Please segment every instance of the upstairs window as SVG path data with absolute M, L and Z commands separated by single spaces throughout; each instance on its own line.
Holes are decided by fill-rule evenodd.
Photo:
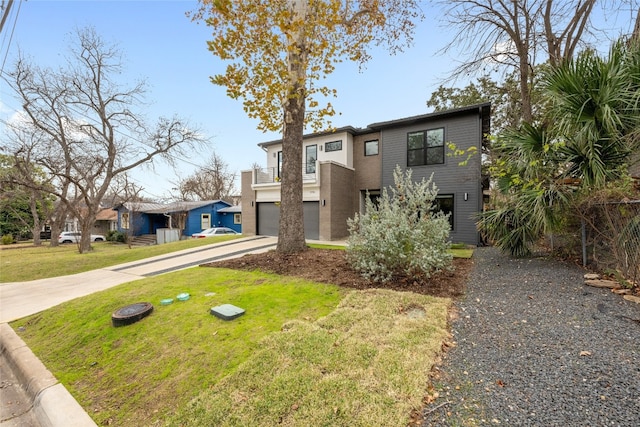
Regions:
M 342 150 L 342 140 L 337 140 L 339 141 L 326 142 L 325 145 L 325 152 L 340 151 Z
M 378 140 L 368 140 L 370 141 L 365 141 L 364 146 L 365 151 L 364 155 L 367 156 L 371 156 L 378 155 L 379 151 L 379 145 Z
M 315 174 L 316 172 L 317 149 L 317 145 L 310 145 L 306 147 L 306 174 Z
M 283 161 L 283 155 L 282 151 L 278 151 L 277 154 L 277 176 L 278 178 L 282 178 L 281 174 Z
M 407 140 L 407 166 L 415 166 L 439 164 L 444 164 L 444 128 L 438 128 L 436 129 L 408 133 Z

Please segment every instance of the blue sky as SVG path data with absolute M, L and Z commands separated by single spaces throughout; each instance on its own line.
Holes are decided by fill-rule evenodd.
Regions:
M 210 34 L 206 25 L 191 22 L 184 13 L 196 8 L 197 2 L 190 0 L 86 1 L 15 0 L 10 16 L 0 37 L 0 60 L 5 61 L 4 71 L 11 68 L 19 50 L 33 58 L 39 65 L 57 67 L 63 60 L 73 29 L 93 26 L 105 40 L 118 43 L 124 54 L 125 79 L 146 79 L 148 85 L 146 114 L 151 122 L 157 117 L 177 115 L 186 118 L 200 129 L 211 141 L 200 153 L 178 161 L 178 172 L 163 164 L 157 164 L 154 171 L 147 170 L 135 172 L 133 178 L 149 198 L 164 198 L 179 179 L 189 175 L 215 151 L 220 155 L 233 171 L 247 170 L 254 163 L 264 165 L 267 159 L 257 143 L 280 138 L 279 134 L 264 134 L 256 129 L 258 123 L 245 115 L 241 102 L 226 98 L 225 89 L 210 83 L 209 76 L 222 72 L 225 65 L 210 53 L 205 46 Z M 436 54 L 453 38 L 453 33 L 438 23 L 438 9 L 425 1 L 424 10 L 427 17 L 417 28 L 414 45 L 404 53 L 391 56 L 383 50 L 374 52 L 373 58 L 361 72 L 354 64 L 342 63 L 328 80 L 330 86 L 338 89 L 338 98 L 330 101 L 341 115 L 333 119 L 333 125 L 363 127 L 371 123 L 427 113 L 426 101 L 456 63 L 451 57 Z M 20 104 L 0 80 L 0 117 L 7 121 Z M 630 20 L 627 14 L 606 25 L 628 27 Z

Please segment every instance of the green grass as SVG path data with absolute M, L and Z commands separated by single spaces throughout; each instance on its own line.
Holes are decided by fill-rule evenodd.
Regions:
M 86 254 L 79 254 L 75 244 L 69 244 L 52 247 L 46 244 L 39 247 L 27 246 L 12 247 L 0 249 L 0 283 L 26 281 L 79 273 L 114 265 L 138 260 L 181 250 L 237 239 L 237 236 L 221 236 L 204 239 L 192 239 L 160 245 L 130 248 L 126 245 L 107 242 L 97 242 L 93 244 L 94 251 Z M 454 257 L 461 258 L 471 258 L 474 249 L 463 248 L 450 250 Z M 345 250 L 344 246 L 338 245 L 316 244 L 309 244 L 311 248 Z
M 412 410 L 420 408 L 430 370 L 447 332 L 447 310 L 451 300 L 385 290 L 345 291 L 334 286 L 270 274 L 203 267 L 198 267 L 126 284 L 72 301 L 12 323 L 32 350 L 65 386 L 99 425 L 135 426 L 164 424 L 186 426 L 273 426 L 281 422 L 286 425 L 377 426 L 405 426 Z M 149 301 L 156 307 L 150 316 L 132 325 L 116 328 L 111 325 L 111 313 L 125 304 Z M 232 321 L 223 321 L 209 314 L 209 308 L 227 302 L 245 309 L 246 314 Z M 160 301 L 188 291 L 191 299 L 162 306 Z
M 306 246 L 317 249 L 324 249 L 341 250 L 345 250 L 346 247 L 342 245 L 319 244 L 314 243 L 311 243 Z
M 200 393 L 213 389 L 221 379 L 231 374 L 260 347 L 263 337 L 280 330 L 284 322 L 296 319 L 311 322 L 335 309 L 341 297 L 341 291 L 336 287 L 273 275 L 200 267 L 133 282 L 69 302 L 12 324 L 33 351 L 74 396 L 99 425 L 111 424 L 122 426 L 150 425 L 166 417 Z M 150 316 L 132 325 L 116 328 L 111 325 L 111 314 L 120 307 L 140 301 L 149 301 L 156 307 Z M 246 310 L 246 315 L 228 323 L 209 314 L 209 308 L 224 303 L 233 304 Z M 162 299 L 173 297 L 187 291 L 192 298 L 165 306 L 159 305 Z
M 473 255 L 474 249 L 468 247 L 468 245 L 462 244 L 452 244 L 449 251 L 453 256 L 455 258 L 463 258 L 470 259 Z M 321 249 L 329 249 L 344 250 L 346 247 L 342 245 L 313 244 L 312 244 L 307 245 L 312 248 Z
M 269 426 L 277 425 L 386 426 L 406 426 L 410 412 L 420 408 L 431 368 L 446 335 L 447 311 L 451 301 L 416 294 L 377 290 L 347 292 L 335 286 L 264 273 L 199 267 L 137 281 L 72 301 L 12 323 L 27 344 L 100 425 L 136 426 L 141 425 L 236 425 Z M 2 280 L 26 268 L 32 274 L 68 274 L 214 242 L 210 238 L 135 249 L 104 243 L 95 245 L 96 251 L 80 256 L 74 246 L 15 249 L 2 251 Z M 111 325 L 111 313 L 126 304 L 148 300 L 156 307 L 150 316 L 132 325 L 116 328 Z M 228 323 L 208 314 L 210 307 L 228 302 L 245 309 L 247 314 Z M 160 300 L 187 292 L 191 299 L 162 307 Z
M 466 248 L 458 249 L 460 248 L 451 248 L 449 251 L 453 254 L 454 258 L 463 258 L 468 259 L 472 258 L 474 251 L 474 249 Z
M 222 236 L 203 239 L 191 239 L 159 245 L 129 248 L 128 245 L 105 242 L 97 242 L 92 244 L 94 250 L 86 254 L 79 254 L 77 244 L 68 244 L 52 247 L 46 244 L 38 247 L 30 246 L 21 246 L 17 248 L 1 248 L 0 253 L 0 283 L 32 280 L 78 273 L 164 254 L 177 251 L 235 239 L 238 236 Z

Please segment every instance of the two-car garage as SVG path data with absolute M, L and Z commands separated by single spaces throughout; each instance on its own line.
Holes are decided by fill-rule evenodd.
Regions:
M 280 212 L 280 206 L 279 202 L 257 202 L 257 235 L 278 236 Z M 314 201 L 303 202 L 303 209 L 305 236 L 306 239 L 315 240 L 319 240 L 319 202 Z

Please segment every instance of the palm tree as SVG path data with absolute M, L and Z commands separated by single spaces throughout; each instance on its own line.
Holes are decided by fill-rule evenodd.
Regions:
M 557 228 L 560 221 L 558 214 L 567 203 L 567 187 L 558 181 L 560 167 L 558 154 L 561 144 L 551 139 L 544 125 L 533 126 L 525 122 L 519 129 L 504 132 L 498 139 L 494 147 L 498 159 L 494 166 L 494 177 L 501 195 L 496 209 L 484 212 L 479 217 L 478 227 L 487 237 L 503 250 L 514 256 L 522 257 L 530 254 L 533 244 L 545 234 Z
M 576 60 L 568 62 L 553 70 L 547 77 L 548 92 L 553 102 L 553 121 L 556 134 L 565 142 L 564 153 L 567 166 L 566 175 L 584 180 L 582 185 L 587 188 L 600 188 L 608 181 L 620 179 L 626 172 L 630 156 L 640 148 L 640 60 L 640 45 L 637 41 L 626 43 L 621 40 L 612 46 L 608 58 L 600 58 L 594 51 L 586 51 L 580 54 Z
M 482 213 L 477 224 L 480 230 L 499 247 L 515 256 L 529 255 L 532 246 L 540 237 L 559 226 L 577 188 L 567 185 L 567 178 L 573 178 L 572 183 L 578 182 L 583 194 L 594 191 L 625 176 L 630 160 L 640 149 L 640 42 L 632 40 L 628 42 L 620 41 L 613 45 L 608 58 L 599 58 L 594 51 L 583 51 L 576 60 L 566 62 L 551 70 L 545 80 L 546 90 L 552 104 L 548 120 L 549 126 L 524 124 L 518 129 L 505 132 L 493 147 L 498 159 L 493 166 L 493 174 L 504 201 L 496 209 Z

